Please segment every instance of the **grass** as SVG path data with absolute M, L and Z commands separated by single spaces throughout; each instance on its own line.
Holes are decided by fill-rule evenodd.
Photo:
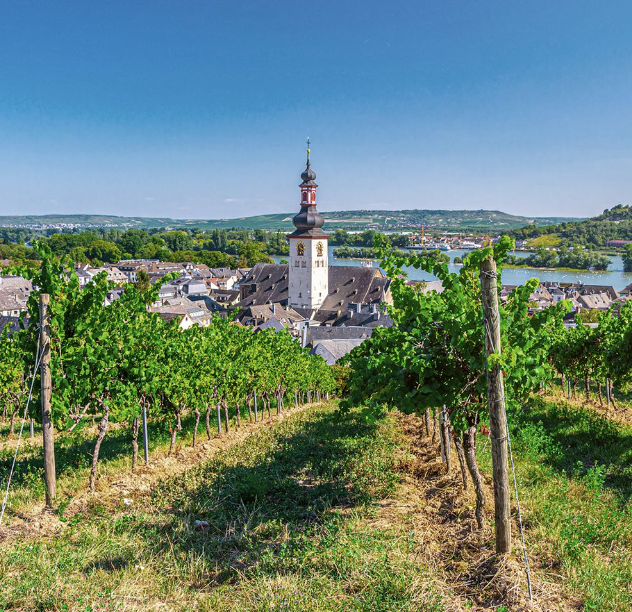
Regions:
M 312 407 L 257 432 L 211 459 L 175 477 L 167 477 L 148 494 L 137 493 L 129 506 L 121 500 L 106 507 L 96 495 L 88 509 L 70 518 L 63 537 L 5 543 L 0 549 L 0 610 L 141 610 L 153 608 L 174 610 L 331 611 L 442 611 L 442 604 L 432 589 L 430 572 L 418 561 L 415 541 L 404 529 L 375 521 L 377 501 L 395 492 L 400 476 L 396 467 L 397 456 L 405 451 L 400 431 L 392 419 L 370 424 L 358 411 L 341 420 L 335 405 Z
M 442 480 L 412 494 L 402 468 L 411 461 L 409 441 L 396 417 L 370 423 L 358 410 L 341 419 L 334 403 L 306 408 L 255 432 L 185 471 L 167 472 L 151 488 L 102 492 L 66 509 L 63 531 L 54 537 L 9 539 L 0 545 L 0 610 L 119 610 L 352 611 L 442 612 L 475 606 L 473 589 L 458 590 L 463 576 L 450 567 L 465 563 L 446 523 L 452 506 Z M 540 589 L 548 582 L 564 588 L 567 598 L 585 612 L 618 612 L 632 608 L 632 426 L 607 419 L 591 407 L 565 401 L 558 395 L 534 397 L 521 411 L 510 414 L 513 447 L 530 559 Z M 107 469 L 113 471 L 129 467 L 127 432 L 115 430 L 110 440 Z M 59 444 L 67 487 L 84 476 L 86 467 L 72 465 L 72 451 Z M 20 481 L 24 504 L 40 485 L 38 473 Z M 482 436 L 478 451 L 482 469 L 491 473 L 490 447 Z M 168 443 L 168 430 L 153 433 L 155 448 Z M 448 557 L 448 566 L 438 565 L 429 549 Z M 466 527 L 457 515 L 452 529 L 456 535 Z M 519 535 L 515 533 L 515 560 L 519 560 Z M 458 591 L 462 608 L 454 607 Z M 422 513 L 429 521 L 415 522 Z
M 553 576 L 562 575 L 567 584 L 569 594 L 580 596 L 585 612 L 619 612 L 632 609 L 632 427 L 611 421 L 587 407 L 570 406 L 566 401 L 537 396 L 521 412 L 510 415 L 517 476 L 523 511 L 526 517 L 526 536 L 531 557 Z M 492 470 L 488 445 L 486 451 L 481 454 L 481 462 L 488 473 Z
M 57 431 L 55 438 L 55 452 L 58 494 L 60 498 L 74 495 L 87 489 L 88 479 L 97 432 L 90 419 L 85 419 L 73 432 Z M 36 425 L 34 438 L 29 438 L 29 426 L 26 422 L 11 487 L 11 494 L 8 507 L 8 513 L 19 512 L 28 506 L 44 499 L 43 469 L 41 429 Z M 125 424 L 110 424 L 100 452 L 99 474 L 105 476 L 131 469 L 132 457 L 131 428 Z M 170 443 L 169 419 L 148 418 L 148 435 L 150 455 L 167 450 Z M 12 463 L 20 420 L 16 420 L 15 437 L 8 441 L 8 421 L 0 430 L 0 483 L 5 484 Z M 192 443 L 193 415 L 186 415 L 182 420 L 183 431 L 179 434 L 178 441 L 179 445 Z M 198 429 L 198 439 L 203 442 L 207 439 L 203 422 Z M 215 433 L 217 421 L 214 409 L 211 414 L 211 428 Z M 142 460 L 142 432 L 139 438 L 139 461 Z
M 562 238 L 557 234 L 553 233 L 551 234 L 546 234 L 533 238 L 527 239 L 527 246 L 530 248 L 545 248 L 557 246 L 561 244 Z

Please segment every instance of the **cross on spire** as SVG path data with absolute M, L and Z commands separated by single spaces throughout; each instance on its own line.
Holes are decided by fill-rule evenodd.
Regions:
M 311 142 L 309 136 L 307 138 L 307 165 L 311 164 L 310 163 L 310 148 Z

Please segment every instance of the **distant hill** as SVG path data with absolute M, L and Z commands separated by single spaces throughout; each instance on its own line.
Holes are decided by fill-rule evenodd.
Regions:
M 510 232 L 514 237 L 526 239 L 529 247 L 568 246 L 581 245 L 586 246 L 605 247 L 608 240 L 632 240 L 632 206 L 618 205 L 611 209 L 606 209 L 602 214 L 592 218 L 575 221 L 566 221 L 545 226 L 532 225 Z
M 355 210 L 323 213 L 329 229 L 365 230 L 370 229 L 385 231 L 418 229 L 423 226 L 430 229 L 461 231 L 469 230 L 488 231 L 508 231 L 530 225 L 547 226 L 578 220 L 575 218 L 549 217 L 525 217 L 512 215 L 498 211 L 476 210 L 409 210 L 393 211 Z M 76 214 L 58 215 L 0 216 L 0 227 L 23 227 L 32 229 L 69 228 L 85 229 L 90 227 L 135 228 L 143 229 L 168 227 L 175 228 L 226 229 L 230 228 L 288 230 L 292 228 L 292 218 L 295 212 L 283 214 L 271 214 L 238 218 L 213 220 L 134 217 Z

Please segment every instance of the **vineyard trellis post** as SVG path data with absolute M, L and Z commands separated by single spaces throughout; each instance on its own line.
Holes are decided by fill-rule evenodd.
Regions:
M 496 553 L 508 553 L 511 549 L 510 492 L 508 466 L 508 450 L 507 425 L 503 379 L 503 374 L 498 363 L 493 363 L 487 373 L 492 458 L 494 491 L 496 546 Z M 501 333 L 497 286 L 497 278 L 496 263 L 492 256 L 482 261 L 480 274 L 484 320 L 486 353 L 488 358 L 501 353 Z
M 257 395 L 255 391 L 254 396 L 254 418 L 256 423 L 258 420 L 258 414 L 257 399 Z
M 144 458 L 145 464 L 148 464 L 149 457 L 148 444 L 148 436 L 147 417 L 146 404 L 143 400 L 142 415 L 143 436 L 144 454 Z
M 40 372 L 41 382 L 41 400 L 43 445 L 44 477 L 46 492 L 46 504 L 50 509 L 56 497 L 56 484 L 54 442 L 54 429 L 51 417 L 51 402 L 52 384 L 50 364 L 50 324 L 49 320 L 50 314 L 48 308 L 50 298 L 48 294 L 40 294 L 39 301 L 40 329 L 39 337 L 41 360 Z

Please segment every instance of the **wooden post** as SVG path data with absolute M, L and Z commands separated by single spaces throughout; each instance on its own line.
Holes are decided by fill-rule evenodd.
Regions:
M 50 325 L 48 309 L 49 299 L 49 294 L 40 294 L 39 303 L 40 327 L 40 334 L 39 338 L 41 361 L 40 371 L 41 383 L 41 401 L 44 471 L 44 478 L 46 490 L 46 506 L 51 508 L 56 496 L 56 480 L 54 446 L 54 429 L 51 417 L 51 401 L 52 383 L 50 365 Z
M 508 448 L 503 376 L 499 366 L 493 366 L 487 373 L 493 475 L 495 512 L 496 553 L 510 553 L 511 547 L 510 494 L 508 467 Z M 480 273 L 484 322 L 485 343 L 487 356 L 501 353 L 500 319 L 498 301 L 496 263 L 492 256 L 482 261 Z
M 142 416 L 143 437 L 144 453 L 144 460 L 145 464 L 148 464 L 149 457 L 148 444 L 148 432 L 147 419 L 146 404 L 143 399 Z
M 254 397 L 254 417 L 256 423 L 258 420 L 258 414 L 257 399 L 257 395 L 255 392 Z

